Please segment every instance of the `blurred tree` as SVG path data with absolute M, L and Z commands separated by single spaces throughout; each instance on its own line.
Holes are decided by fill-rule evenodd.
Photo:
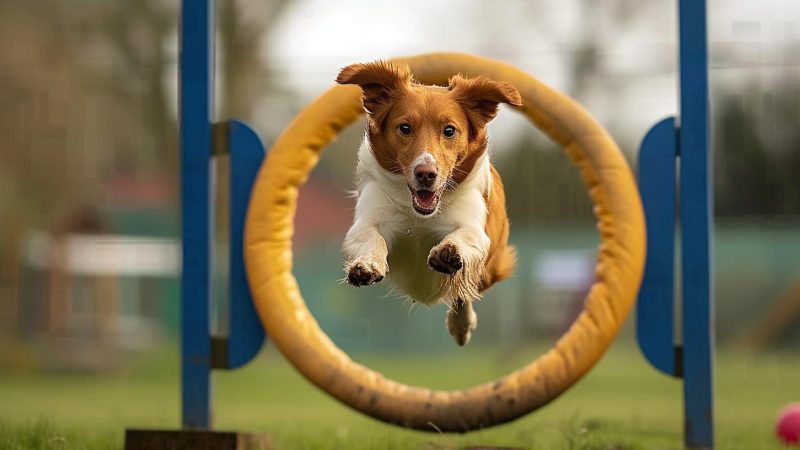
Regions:
M 50 1 L 37 2 L 8 2 L 0 4 L 0 128 L 0 218 L 0 252 L 8 252 L 10 248 L 17 248 L 23 230 L 32 227 L 45 227 L 53 223 L 59 216 L 84 199 L 92 199 L 98 187 L 100 169 L 107 160 L 99 150 L 103 142 L 95 133 L 102 106 L 87 91 L 82 81 L 87 74 L 81 64 L 81 55 L 69 45 L 71 31 L 50 11 Z M 96 119 L 87 122 L 87 116 Z
M 217 52 L 217 86 L 220 102 L 216 108 L 220 119 L 236 119 L 245 120 L 258 131 L 267 146 L 272 139 L 269 133 L 273 131 L 258 121 L 257 108 L 279 89 L 270 75 L 271 69 L 263 51 L 265 40 L 271 31 L 279 21 L 288 4 L 288 0 L 229 0 L 217 2 L 217 18 L 219 37 Z M 218 239 L 222 242 L 227 242 L 228 223 L 229 161 L 226 156 L 217 159 L 216 170 L 217 179 L 216 202 L 216 216 Z
M 0 125 L 0 224 L 0 294 L 16 285 L 14 251 L 20 249 L 25 230 L 50 228 L 68 213 L 86 205 L 102 203 L 106 198 L 108 180 L 121 173 L 138 180 L 159 177 L 166 180 L 171 204 L 177 207 L 179 159 L 176 112 L 179 0 L 140 0 L 127 2 L 42 0 L 34 2 L 0 2 Z M 284 0 L 218 0 L 219 25 L 220 87 L 218 116 L 253 120 L 259 100 L 270 93 L 269 71 L 261 51 L 263 40 L 277 22 L 288 1 Z
M 732 219 L 760 218 L 780 216 L 797 218 L 800 214 L 800 129 L 794 123 L 800 115 L 800 83 L 788 77 L 781 84 L 769 85 L 769 92 L 752 85 L 743 91 L 729 93 L 724 90 L 712 99 L 714 179 L 715 213 L 720 217 Z M 496 160 L 507 188 L 509 209 L 513 219 L 518 223 L 534 222 L 581 221 L 590 219 L 591 204 L 577 171 L 559 149 L 532 133 L 525 133 L 509 153 Z
M 168 91 L 168 69 L 175 64 L 174 58 L 178 52 L 168 46 L 176 31 L 178 8 L 178 0 L 141 0 L 132 2 L 114 2 L 101 8 L 106 16 L 85 16 L 81 26 L 97 32 L 90 34 L 80 45 L 105 47 L 107 62 L 93 67 L 99 78 L 94 80 L 96 89 L 105 91 L 108 95 L 126 106 L 131 113 L 127 126 L 115 140 L 115 171 L 129 171 L 135 173 L 165 172 L 177 177 L 179 160 L 176 119 L 170 111 L 175 103 L 174 93 Z M 173 200 L 177 191 L 176 185 L 173 191 Z
M 721 215 L 727 216 L 736 215 L 751 215 L 763 213 L 770 209 L 768 204 L 772 202 L 779 187 L 770 177 L 771 167 L 768 154 L 763 147 L 753 117 L 747 112 L 739 95 L 729 95 L 722 99 L 714 130 L 716 150 L 714 154 L 715 172 L 715 188 L 716 211 Z
M 563 60 L 569 79 L 567 94 L 588 106 L 594 102 L 601 105 L 623 94 L 629 86 L 624 76 L 613 76 L 609 60 L 602 50 L 614 47 L 613 42 L 636 32 L 636 27 L 661 6 L 654 0 L 635 2 L 628 0 L 617 0 L 601 3 L 588 0 L 574 0 L 569 6 L 577 23 L 572 26 L 563 27 L 563 21 L 541 20 L 547 13 L 565 6 L 557 3 L 529 2 L 524 10 L 542 38 L 551 40 L 554 47 L 568 45 L 567 55 Z M 591 201 L 578 171 L 563 151 L 539 133 L 524 133 L 509 152 L 496 160 L 506 186 L 509 214 L 515 223 L 559 222 L 589 224 L 593 221 Z M 613 107 L 603 117 L 603 121 L 622 148 L 628 150 L 637 148 L 638 144 L 623 141 L 630 138 L 625 119 Z
M 48 227 L 72 207 L 87 198 L 92 198 L 98 187 L 98 169 L 106 161 L 96 150 L 99 142 L 91 132 L 95 124 L 83 122 L 84 115 L 96 113 L 98 105 L 87 96 L 81 81 L 85 75 L 78 55 L 69 45 L 70 30 L 60 22 L 57 15 L 51 14 L 51 1 L 34 2 L 1 2 L 0 8 L 0 219 L 0 326 L 7 334 L 15 330 L 14 322 L 18 309 L 15 304 L 19 279 L 19 261 L 23 256 L 21 244 L 27 229 Z
M 800 84 L 794 79 L 787 78 L 781 84 L 771 85 L 767 93 L 753 85 L 740 93 L 723 95 L 719 98 L 713 129 L 714 137 L 713 141 L 715 168 L 715 208 L 717 216 L 733 218 L 784 216 L 800 217 L 800 189 L 797 184 L 800 179 L 800 129 L 795 124 L 800 115 Z
M 510 218 L 514 224 L 549 223 L 577 223 L 586 224 L 592 221 L 592 204 L 578 170 L 563 151 L 538 133 L 526 132 L 508 152 L 494 160 L 502 176 L 507 195 L 507 202 Z
M 86 18 L 82 26 L 98 32 L 81 44 L 105 47 L 111 64 L 96 64 L 94 68 L 99 77 L 95 85 L 97 89 L 105 90 L 133 111 L 131 129 L 123 130 L 116 149 L 114 170 L 138 173 L 167 173 L 177 203 L 179 157 L 176 109 L 177 45 L 179 2 L 175 0 L 142 0 L 135 2 L 119 2 L 101 8 L 107 16 Z M 237 117 L 252 122 L 259 100 L 270 93 L 269 72 L 266 59 L 260 54 L 264 38 L 277 21 L 286 4 L 287 0 L 231 0 L 217 3 L 218 42 L 216 75 L 218 92 L 215 116 L 221 118 Z M 228 178 L 221 178 L 218 184 L 225 185 Z
M 220 39 L 219 56 L 219 73 L 222 102 L 218 109 L 220 116 L 224 118 L 240 118 L 254 123 L 256 107 L 275 89 L 274 81 L 270 76 L 271 67 L 265 53 L 265 40 L 281 19 L 289 3 L 289 0 L 232 0 L 217 2 L 217 9 Z

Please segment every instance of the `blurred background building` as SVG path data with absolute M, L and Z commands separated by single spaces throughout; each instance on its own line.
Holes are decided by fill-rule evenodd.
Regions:
M 143 0 L 130 2 L 37 0 L 0 2 L 0 366 L 93 370 L 114 368 L 128 351 L 141 351 L 177 338 L 180 256 L 177 125 L 178 0 Z M 363 0 L 219 0 L 217 118 L 246 118 L 269 144 L 301 108 L 334 82 L 338 69 L 353 62 L 433 51 L 463 51 L 508 61 L 577 99 L 611 131 L 633 166 L 639 143 L 651 124 L 676 110 L 675 6 L 672 2 L 571 0 L 559 2 L 511 0 L 504 2 L 417 0 L 388 4 Z M 711 0 L 709 14 L 716 215 L 715 270 L 719 343 L 755 348 L 800 342 L 800 24 L 800 3 L 788 1 Z M 520 263 L 514 278 L 494 288 L 479 305 L 481 323 L 474 342 L 512 347 L 533 340 L 553 340 L 571 321 L 591 280 L 597 238 L 589 200 L 578 175 L 563 153 L 520 117 L 507 110 L 491 126 L 493 158 L 506 183 L 513 242 L 519 249 Z M 389 294 L 384 286 L 356 290 L 342 283 L 340 244 L 352 215 L 352 178 L 362 123 L 349 128 L 328 150 L 301 195 L 295 235 L 295 271 L 308 304 L 328 334 L 345 350 L 439 351 L 453 346 L 442 325 L 444 310 L 417 306 Z M 226 162 L 218 163 L 218 254 L 226 249 Z M 219 261 L 218 299 L 224 301 L 225 261 Z

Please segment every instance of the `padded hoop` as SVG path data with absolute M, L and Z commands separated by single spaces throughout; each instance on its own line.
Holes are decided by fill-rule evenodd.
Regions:
M 495 381 L 456 391 L 436 391 L 397 383 L 353 361 L 330 340 L 307 309 L 292 271 L 292 237 L 298 190 L 316 164 L 323 148 L 336 137 L 338 132 L 361 116 L 360 87 L 336 85 L 303 110 L 291 123 L 274 144 L 262 166 L 252 192 L 245 232 L 245 255 L 249 281 L 256 307 L 271 339 L 289 361 L 311 382 L 352 408 L 389 423 L 427 431 L 464 432 L 509 422 L 548 403 L 574 384 L 600 359 L 618 332 L 637 295 L 643 270 L 645 250 L 645 227 L 637 186 L 625 159 L 608 133 L 575 102 L 508 64 L 465 54 L 438 53 L 398 59 L 409 64 L 416 79 L 423 83 L 445 85 L 452 74 L 460 73 L 469 76 L 481 74 L 516 85 L 525 105 L 519 110 L 564 149 L 580 170 L 593 202 L 601 239 L 596 268 L 596 280 L 586 298 L 584 310 L 552 349 L 531 363 Z

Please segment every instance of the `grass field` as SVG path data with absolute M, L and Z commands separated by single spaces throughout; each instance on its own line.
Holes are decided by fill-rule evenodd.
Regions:
M 681 384 L 659 374 L 645 364 L 633 346 L 619 343 L 585 379 L 548 407 L 508 425 L 465 435 L 441 435 L 408 431 L 383 424 L 349 410 L 304 381 L 271 347 L 258 361 L 240 371 L 216 375 L 216 428 L 268 432 L 279 449 L 413 449 L 456 448 L 469 445 L 510 446 L 533 449 L 681 449 Z M 130 368 L 113 375 L 14 373 L 0 375 L 0 449 L 121 449 L 125 427 L 175 428 L 179 424 L 178 370 L 176 349 L 172 348 L 138 359 Z M 800 400 L 800 358 L 795 354 L 750 355 L 721 351 L 717 361 L 717 426 L 718 448 L 748 450 L 782 448 L 771 433 L 776 414 L 785 403 Z M 466 353 L 454 352 L 452 356 L 363 357 L 355 358 L 399 381 L 444 389 L 461 388 L 497 377 L 523 364 L 532 354 L 471 349 Z

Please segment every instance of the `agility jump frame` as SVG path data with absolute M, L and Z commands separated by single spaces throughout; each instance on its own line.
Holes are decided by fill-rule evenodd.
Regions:
M 243 234 L 252 187 L 265 152 L 258 135 L 244 123 L 236 121 L 216 123 L 213 112 L 214 40 L 215 26 L 213 0 L 184 0 L 181 14 L 180 111 L 183 264 L 181 300 L 182 383 L 182 426 L 188 430 L 212 430 L 212 369 L 236 369 L 252 359 L 264 343 L 264 330 L 253 305 L 244 263 Z M 640 158 L 640 187 L 647 224 L 647 261 L 637 308 L 637 336 L 644 355 L 659 371 L 684 379 L 685 435 L 687 448 L 713 448 L 712 355 L 713 351 L 710 250 L 712 224 L 710 187 L 711 167 L 709 148 L 706 1 L 679 0 L 680 121 L 671 117 L 653 127 L 642 143 Z M 214 188 L 213 158 L 228 152 L 231 161 L 229 331 L 227 336 L 212 335 L 212 309 Z M 677 219 L 681 225 L 682 310 L 681 316 L 682 344 L 675 345 L 674 320 L 674 242 Z M 680 212 L 676 206 L 676 192 L 680 197 Z M 678 160 L 680 177 L 675 172 Z

